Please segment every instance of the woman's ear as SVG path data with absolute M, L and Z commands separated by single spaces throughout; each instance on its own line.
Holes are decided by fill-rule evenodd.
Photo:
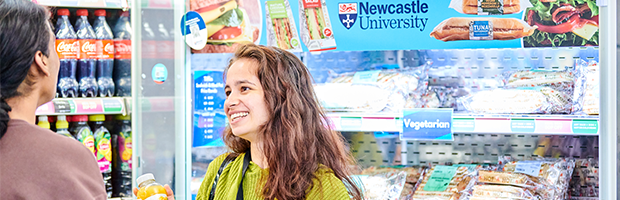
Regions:
M 39 75 L 50 76 L 49 60 L 48 56 L 44 55 L 42 51 L 37 51 L 34 57 L 34 60 L 30 70 L 31 70 L 31 74 L 35 75 Z

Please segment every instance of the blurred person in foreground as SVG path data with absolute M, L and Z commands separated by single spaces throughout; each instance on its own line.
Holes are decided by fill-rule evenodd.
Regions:
M 52 100 L 55 96 L 59 65 L 59 58 L 55 49 L 55 38 L 50 21 L 50 11 L 46 8 L 27 0 L 0 0 L 0 199 L 69 199 L 82 200 L 91 199 L 102 200 L 107 199 L 103 179 L 93 153 L 78 141 L 39 127 L 35 125 L 35 112 L 38 107 Z

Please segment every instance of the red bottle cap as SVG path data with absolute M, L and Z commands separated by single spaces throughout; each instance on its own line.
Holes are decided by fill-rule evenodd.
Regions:
M 87 115 L 75 115 L 77 116 L 73 116 L 73 121 L 76 122 L 87 122 L 89 119 Z
M 73 116 L 69 115 L 67 116 L 66 117 L 67 122 L 73 122 Z
M 121 13 L 121 16 L 125 17 L 129 17 L 129 11 L 125 11 Z
M 80 10 L 76 10 L 78 11 L 76 12 L 78 16 L 88 16 L 88 10 L 86 9 L 78 9 Z
M 67 9 L 58 9 L 57 11 L 57 15 L 62 16 L 69 16 L 70 14 L 69 10 Z
M 102 10 L 103 9 L 99 10 L 95 10 L 95 16 L 104 16 L 105 18 L 106 14 L 106 10 Z

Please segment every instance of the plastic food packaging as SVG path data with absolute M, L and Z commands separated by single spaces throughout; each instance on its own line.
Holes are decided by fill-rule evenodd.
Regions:
M 595 115 L 599 114 L 599 110 L 600 104 L 599 106 L 600 92 L 600 84 L 598 80 L 600 79 L 600 72 L 598 63 L 595 61 L 591 61 L 588 65 L 586 75 L 586 86 L 583 107 L 583 111 L 587 114 L 591 115 Z
M 580 60 L 575 63 L 574 69 L 567 69 L 559 71 L 543 70 L 532 70 L 511 72 L 506 74 L 506 88 L 540 88 L 540 91 L 544 93 L 551 107 L 547 107 L 544 113 L 551 113 L 568 114 L 581 112 L 583 103 L 583 99 L 585 92 L 585 83 L 587 62 Z
M 290 5 L 288 0 L 274 0 L 270 1 L 266 1 L 267 22 L 268 46 L 275 46 L 279 48 L 296 52 L 301 52 L 302 50 L 296 26 L 293 19 L 292 12 Z
M 581 199 L 579 198 L 587 199 L 586 197 L 599 197 L 599 168 L 597 159 L 577 159 L 576 162 L 572 178 L 570 182 L 569 192 L 571 196 L 571 199 Z
M 448 8 L 454 8 L 457 12 L 465 14 L 484 15 L 500 15 L 518 13 L 523 11 L 527 8 L 532 6 L 529 0 L 452 0 Z
M 544 93 L 539 90 L 533 89 L 496 89 L 494 90 L 482 91 L 457 99 L 458 103 L 463 105 L 467 111 L 475 113 L 488 113 L 505 114 L 520 113 L 524 114 L 531 113 L 544 113 L 550 105 Z
M 469 200 L 484 199 L 518 199 L 522 200 L 531 199 L 538 199 L 530 190 L 525 188 L 506 185 L 474 185 L 472 194 L 469 198 Z
M 568 197 L 569 182 L 571 179 L 575 165 L 575 161 L 572 159 L 549 159 L 543 158 L 535 160 L 525 161 L 511 161 L 512 158 L 508 157 L 500 157 L 499 162 L 503 163 L 503 170 L 506 172 L 511 172 L 531 175 L 531 179 L 537 186 L 536 191 L 543 199 L 558 200 L 567 199 Z
M 398 172 L 389 172 L 381 173 L 373 175 L 362 175 L 358 176 L 358 177 L 363 185 L 364 200 L 397 200 L 401 199 L 401 193 L 403 190 L 406 182 L 407 172 L 403 171 Z
M 309 50 L 310 51 L 317 51 L 332 50 L 336 49 L 336 42 L 333 33 L 333 31 L 325 0 L 299 0 L 299 6 L 300 32 L 302 40 Z
M 426 72 L 431 63 L 412 68 L 366 71 L 342 73 L 343 74 L 332 73 L 326 84 L 319 84 L 315 85 L 315 91 L 324 108 L 334 111 L 344 110 L 349 111 L 398 111 L 408 107 L 417 108 L 423 107 L 424 103 L 422 98 L 427 91 L 428 85 L 427 76 Z

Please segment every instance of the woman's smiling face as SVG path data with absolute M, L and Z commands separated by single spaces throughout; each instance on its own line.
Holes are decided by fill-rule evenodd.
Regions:
M 227 71 L 225 91 L 227 97 L 224 105 L 224 109 L 229 121 L 230 127 L 234 135 L 250 141 L 256 141 L 256 137 L 260 127 L 266 123 L 269 117 L 269 112 L 264 95 L 264 91 L 257 76 L 258 64 L 256 61 L 249 59 L 241 59 L 234 62 Z

